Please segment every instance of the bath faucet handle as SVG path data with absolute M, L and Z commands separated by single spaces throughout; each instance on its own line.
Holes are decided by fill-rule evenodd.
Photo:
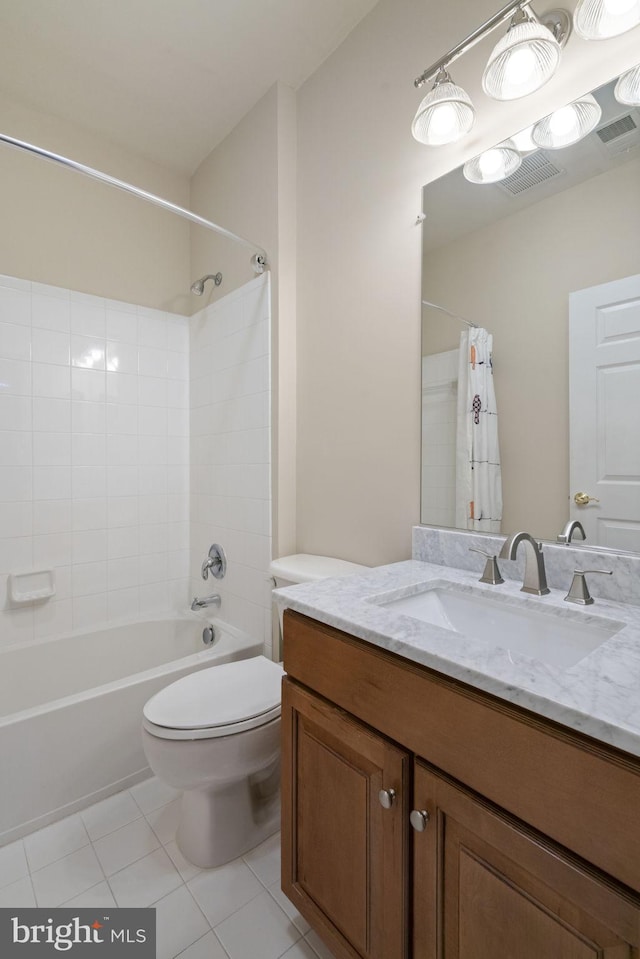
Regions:
M 612 575 L 614 571 L 608 570 L 585 570 L 575 569 L 573 579 L 568 593 L 564 598 L 566 602 L 570 602 L 582 605 L 590 605 L 594 603 L 594 599 L 591 597 L 586 579 L 586 574 L 595 574 Z
M 213 544 L 210 548 L 208 554 L 208 559 L 204 561 L 201 567 L 202 580 L 206 580 L 210 573 L 214 578 L 219 579 L 224 578 L 227 568 L 227 561 L 224 549 L 220 544 Z
M 479 553 L 487 558 L 482 576 L 478 581 L 487 584 L 497 585 L 504 582 L 499 569 L 496 555 L 476 547 L 470 547 L 468 550 Z

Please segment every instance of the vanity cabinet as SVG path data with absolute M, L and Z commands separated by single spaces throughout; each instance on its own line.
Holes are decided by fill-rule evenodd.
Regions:
M 426 829 L 414 837 L 414 959 L 459 959 L 619 959 L 637 956 L 633 944 L 638 942 L 639 907 L 548 843 L 477 797 L 439 775 L 418 760 L 415 767 L 414 801 L 416 808 L 430 811 Z
M 283 890 L 338 959 L 639 959 L 640 951 L 640 761 L 299 614 L 288 611 L 285 615 L 283 710 Z
M 336 950 L 335 938 L 354 949 L 346 954 L 375 959 L 404 959 L 407 912 L 407 814 L 405 798 L 409 788 L 410 755 L 343 712 L 285 678 L 283 686 L 283 711 L 285 735 L 285 792 L 290 823 L 283 836 L 284 859 L 292 866 L 287 877 L 287 895 L 314 926 L 320 925 Z M 389 807 L 384 809 L 378 797 L 382 791 Z

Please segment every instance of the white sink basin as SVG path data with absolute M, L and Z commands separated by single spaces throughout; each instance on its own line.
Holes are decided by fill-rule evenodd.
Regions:
M 455 588 L 435 585 L 422 591 L 387 601 L 373 599 L 377 604 L 401 614 L 438 626 L 471 640 L 528 656 L 557 667 L 569 667 L 578 662 L 620 630 L 624 624 L 601 619 L 602 625 L 585 621 L 578 612 L 568 610 L 559 615 L 550 610 L 533 610 L 527 606 L 520 607 L 493 597 L 478 596 Z

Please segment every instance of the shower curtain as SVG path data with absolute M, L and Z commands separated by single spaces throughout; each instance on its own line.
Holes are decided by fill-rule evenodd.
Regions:
M 472 328 L 461 334 L 458 388 L 456 452 L 456 524 L 458 528 L 500 533 L 502 514 L 502 488 L 498 433 L 498 420 L 492 370 L 492 335 L 482 328 Z

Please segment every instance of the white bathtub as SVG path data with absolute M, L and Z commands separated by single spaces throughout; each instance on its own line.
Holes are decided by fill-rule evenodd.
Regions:
M 116 626 L 54 640 L 38 641 L 0 650 L 0 846 L 135 783 L 149 773 L 141 743 L 141 715 L 144 702 L 162 687 L 196 669 L 261 654 L 263 645 L 229 626 L 212 619 L 218 636 L 213 646 L 205 648 L 201 639 L 206 620 L 188 615 Z

